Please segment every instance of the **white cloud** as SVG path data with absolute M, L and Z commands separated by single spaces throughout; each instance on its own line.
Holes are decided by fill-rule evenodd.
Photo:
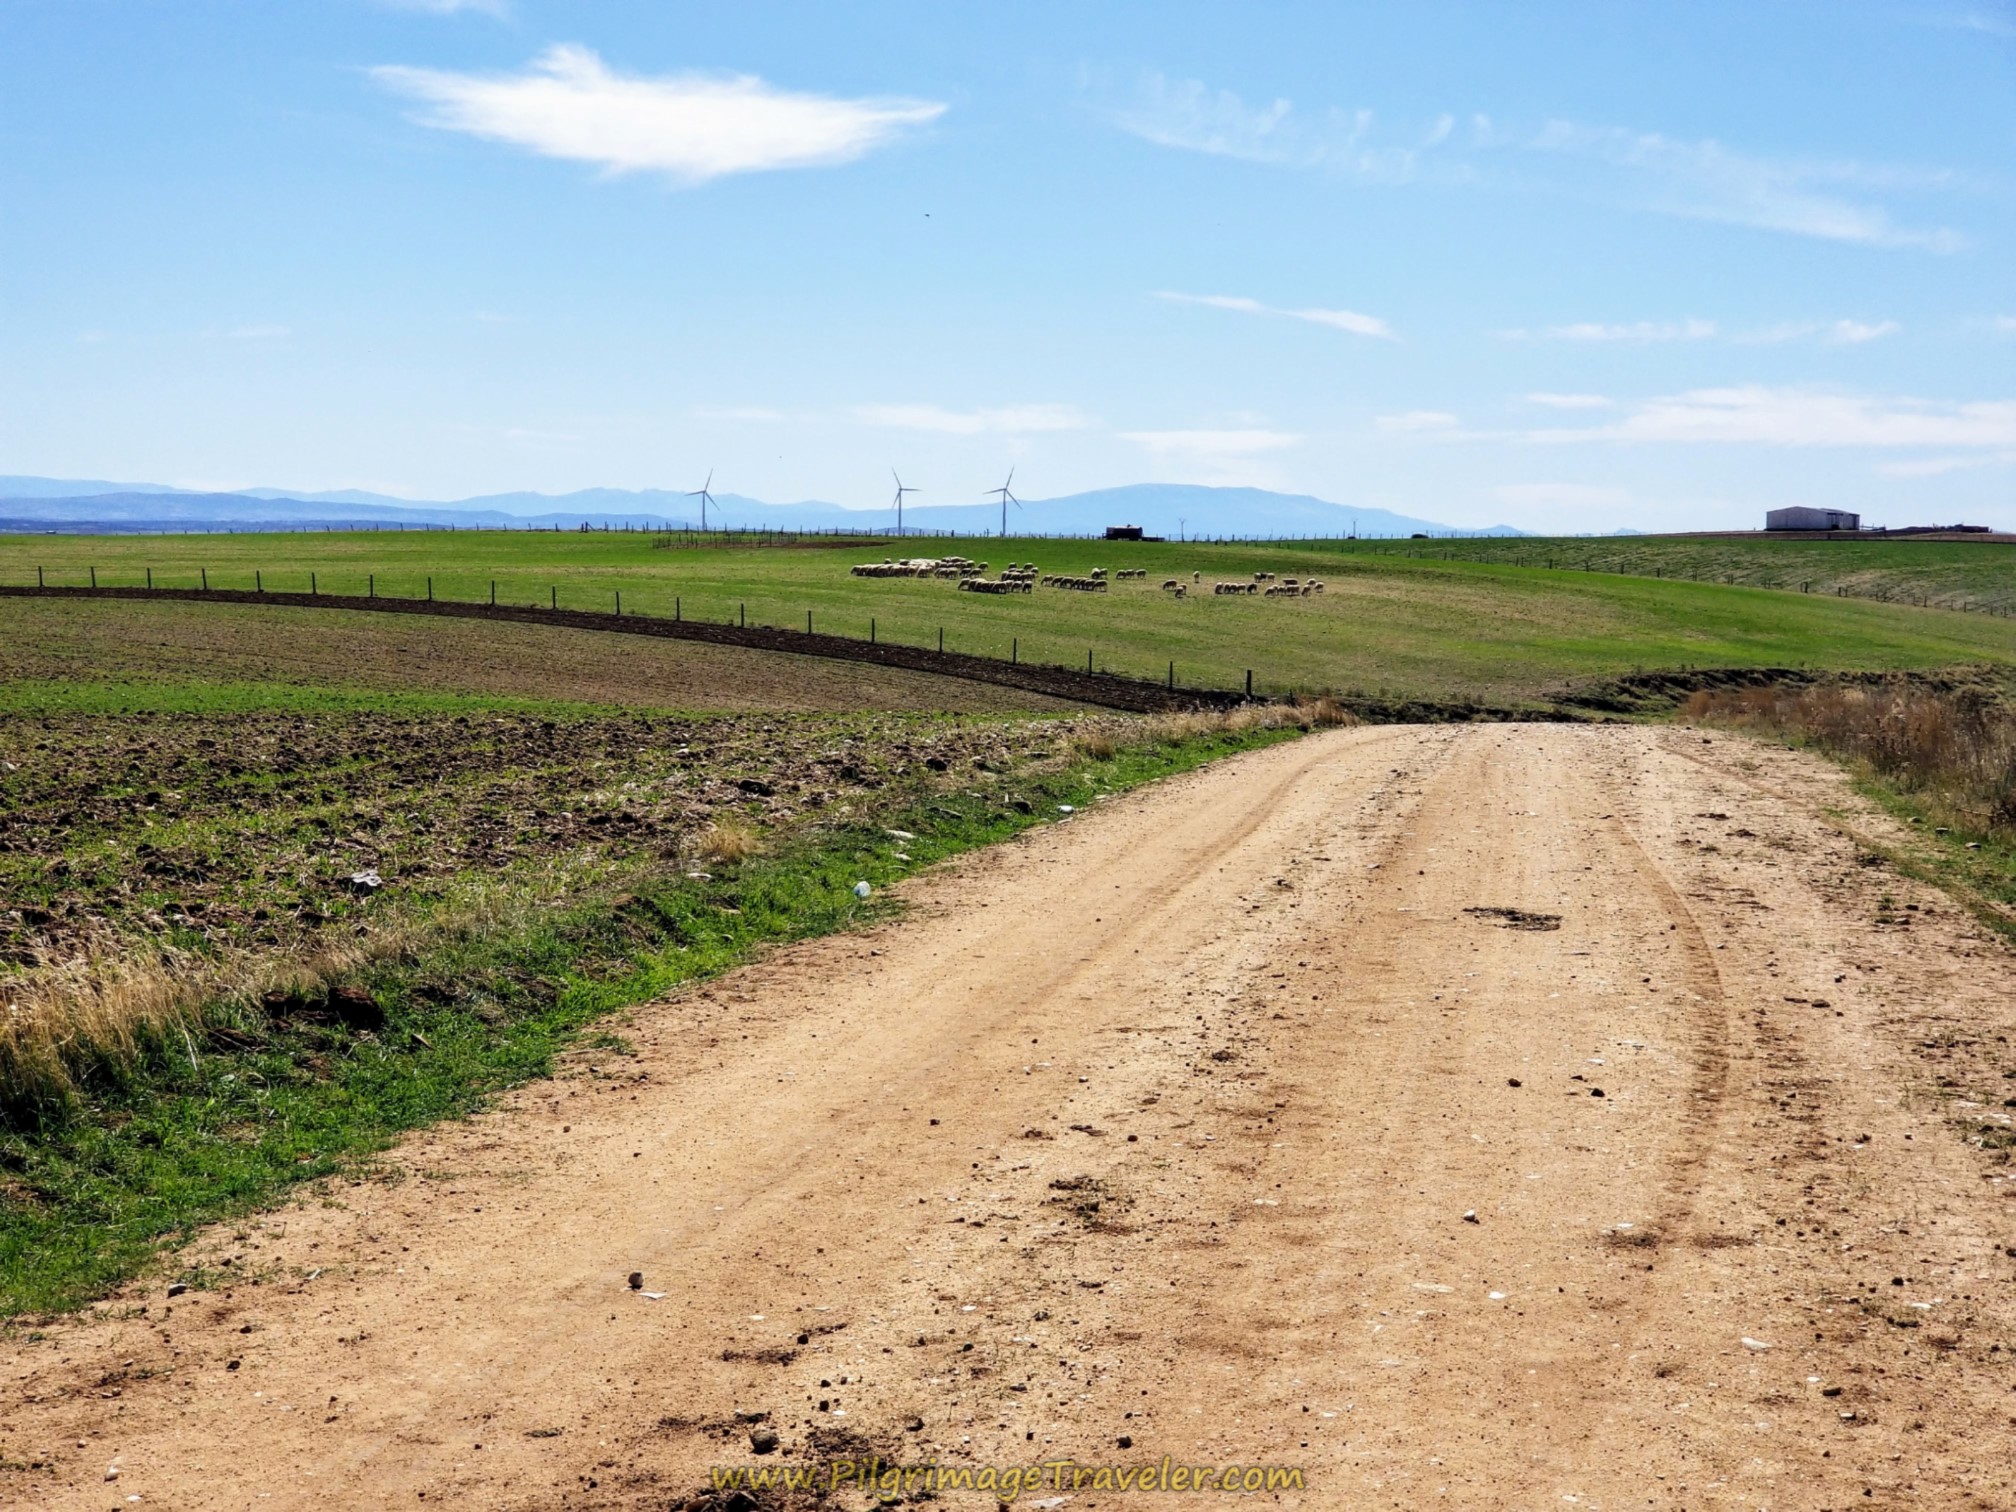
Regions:
M 371 70 L 379 83 L 431 106 L 418 118 L 423 124 L 514 145 L 544 156 L 596 164 L 611 173 L 653 171 L 689 185 L 736 173 L 830 165 L 852 161 L 944 113 L 941 103 L 901 98 L 846 99 L 780 90 L 753 76 L 678 75 L 654 78 L 616 75 L 587 47 L 564 45 L 548 48 L 527 71 L 513 75 L 479 75 L 388 65 Z
M 1268 459 L 1301 443 L 1305 437 L 1299 434 L 1256 427 L 1252 428 L 1207 428 L 1127 432 L 1121 436 L 1146 450 L 1163 480 L 1229 486 L 1279 487 L 1283 482 Z
M 1397 339 L 1387 322 L 1380 318 L 1349 310 L 1314 307 L 1296 309 L 1272 306 L 1247 297 L 1223 295 L 1197 295 L 1168 291 L 1157 291 L 1154 297 L 1170 302 L 1203 306 L 1242 313 L 1282 317 L 1319 325 L 1357 335 L 1388 340 Z
M 1898 226 L 1884 207 L 1868 202 L 1867 195 L 1878 190 L 1934 190 L 1955 187 L 1957 176 L 1940 171 L 1899 169 L 1840 160 L 1773 159 L 1730 148 L 1714 140 L 1678 141 L 1658 134 L 1556 121 L 1520 145 L 1531 151 L 1570 157 L 1614 172 L 1623 199 L 1642 208 L 1681 217 L 1748 226 L 1827 240 L 1944 252 L 1962 250 L 1967 239 L 1946 228 L 1915 229 Z M 1850 198 L 1844 191 L 1858 191 L 1863 198 Z
M 1553 483 L 1502 485 L 1491 491 L 1500 501 L 1524 507 L 1588 508 L 1620 506 L 1631 502 L 1633 495 L 1626 489 L 1593 485 Z
M 1968 455 L 1951 455 L 1891 462 L 1879 465 L 1875 471 L 1885 476 L 1900 478 L 1932 477 L 1967 469 L 2016 464 L 2016 450 L 1995 453 Z
M 782 411 L 762 406 L 700 406 L 691 411 L 695 418 L 706 420 L 758 423 L 781 423 L 788 418 Z
M 1826 329 L 1826 339 L 1837 344 L 1861 344 L 1894 334 L 1902 329 L 1900 323 L 1891 320 L 1869 323 L 1848 319 L 1840 319 L 1829 324 Z
M 1543 339 L 1582 342 L 1655 342 L 1705 340 L 1717 335 L 1717 325 L 1711 321 L 1689 319 L 1684 321 L 1643 321 L 1628 323 L 1581 322 L 1544 328 L 1536 332 L 1519 327 L 1498 332 L 1503 340 Z
M 1903 326 L 1894 320 L 1871 322 L 1849 319 L 1787 322 L 1745 331 L 1724 332 L 1716 321 L 1691 318 L 1681 321 L 1641 321 L 1625 323 L 1580 322 L 1537 329 L 1515 328 L 1498 331 L 1500 339 L 1519 341 L 1539 339 L 1589 343 L 1643 343 L 1702 341 L 1721 338 L 1738 345 L 1770 345 L 1813 339 L 1836 345 L 1861 345 L 1899 332 Z
M 1742 443 L 1798 447 L 2016 447 L 2016 400 L 1945 404 L 1913 398 L 1879 398 L 1824 391 L 1751 385 L 1692 391 L 1647 401 L 1625 417 L 1602 427 L 1532 431 L 1527 439 L 1542 442 L 1611 441 L 1615 442 Z
M 1158 145 L 1265 164 L 1323 169 L 1370 181 L 1399 182 L 1415 175 L 1419 149 L 1402 146 L 1378 146 L 1368 141 L 1374 120 L 1370 110 L 1328 111 L 1312 117 L 1295 114 L 1291 101 L 1278 98 L 1265 105 L 1250 105 L 1230 90 L 1215 90 L 1198 80 L 1173 80 L 1154 73 L 1143 76 L 1133 101 L 1112 114 L 1122 130 Z M 1420 145 L 1431 148 L 1446 139 L 1453 124 L 1444 118 L 1431 127 Z
M 1366 182 L 1403 182 L 1432 170 L 1439 179 L 1477 180 L 1481 163 L 1496 152 L 1551 158 L 1561 166 L 1543 179 L 1523 169 L 1518 179 L 1560 192 L 1587 194 L 1656 213 L 1865 245 L 1951 252 L 1969 245 L 1966 238 L 1950 228 L 1902 225 L 1876 197 L 1885 194 L 1950 190 L 1960 186 L 1959 176 L 1938 170 L 1908 169 L 1843 160 L 1768 156 L 1729 147 L 1712 139 L 1688 141 L 1626 128 L 1554 121 L 1537 130 L 1515 130 L 1475 114 L 1464 140 L 1457 140 L 1454 117 L 1440 114 L 1423 133 L 1374 135 L 1374 116 L 1367 110 L 1300 113 L 1286 97 L 1257 105 L 1197 80 L 1173 80 L 1153 73 L 1143 77 L 1132 100 L 1111 114 L 1118 127 L 1157 145 L 1256 163 L 1324 171 Z
M 1281 450 L 1298 445 L 1304 438 L 1300 434 L 1261 429 L 1188 429 L 1121 433 L 1123 438 L 1136 443 L 1157 454 L 1225 456 L 1245 456 Z
M 1850 319 L 1838 319 L 1831 321 L 1788 322 L 1752 331 L 1732 335 L 1730 339 L 1740 344 L 1767 345 L 1809 339 L 1818 339 L 1832 345 L 1859 345 L 1898 333 L 1903 327 L 1894 320 L 1867 322 Z
M 2016 335 L 2016 316 L 2003 315 L 1996 317 L 1995 322 L 1996 328 L 2004 334 Z
M 1068 431 L 1086 428 L 1091 422 L 1079 411 L 1069 405 L 1040 403 L 957 411 L 930 404 L 878 404 L 855 406 L 852 412 L 859 419 L 874 426 L 958 435 L 1003 434 Z
M 1524 395 L 1525 402 L 1541 407 L 1564 410 L 1584 410 L 1609 408 L 1614 406 L 1614 401 L 1604 395 L 1575 393 L 1534 392 Z
M 1461 423 L 1456 415 L 1425 409 L 1375 417 L 1374 426 L 1382 432 L 1401 434 L 1445 433 L 1458 429 Z
M 501 19 L 509 15 L 509 7 L 505 0 L 378 0 L 378 3 L 389 8 L 439 15 L 452 15 L 462 13 L 480 13 Z

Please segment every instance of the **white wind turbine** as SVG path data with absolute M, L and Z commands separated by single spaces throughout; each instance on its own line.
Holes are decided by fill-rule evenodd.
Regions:
M 1008 505 L 1012 502 L 1019 511 L 1022 507 L 1018 498 L 1012 494 L 1012 481 L 1014 469 L 1012 465 L 1004 485 L 994 490 L 986 491 L 986 496 L 998 496 L 1001 501 L 1001 535 L 1004 539 L 1007 535 Z
M 894 500 L 897 517 L 896 533 L 900 537 L 903 533 L 903 500 L 906 493 L 919 491 L 913 487 L 907 487 L 901 483 L 900 475 L 892 467 L 892 475 L 896 484 Z

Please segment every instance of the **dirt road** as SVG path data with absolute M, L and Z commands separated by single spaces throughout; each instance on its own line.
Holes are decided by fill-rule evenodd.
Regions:
M 2016 1172 L 1959 1128 L 2008 1129 L 2016 961 L 1942 897 L 1860 857 L 1891 830 L 1814 761 L 1693 731 L 1544 727 L 1364 728 L 1308 738 L 1128 796 L 922 879 L 902 923 L 797 948 L 620 1025 L 636 1053 L 593 1052 L 492 1115 L 411 1141 L 383 1174 L 206 1241 L 200 1251 L 235 1282 L 168 1300 L 158 1281 L 0 1354 L 0 1503 L 54 1507 L 680 1507 L 706 1489 L 710 1466 L 824 1462 L 870 1444 L 901 1464 L 1299 1466 L 1307 1489 L 1263 1494 L 1272 1504 L 1340 1508 L 2005 1508 L 2016 1504 Z M 1044 1485 L 1025 1504 L 1200 1505 L 1198 1497 Z M 758 1459 L 735 1413 L 768 1413 L 781 1448 Z M 951 1492 L 939 1504 L 990 1506 L 993 1494 Z

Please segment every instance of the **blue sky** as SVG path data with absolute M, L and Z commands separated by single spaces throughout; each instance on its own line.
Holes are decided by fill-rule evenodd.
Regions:
M 520 488 L 698 486 L 772 499 L 884 503 L 892 463 L 930 504 L 976 502 L 1012 463 L 1027 498 L 1146 480 L 1263 485 L 1447 521 L 1564 530 L 1741 527 L 1782 503 L 1836 504 L 1891 524 L 1963 518 L 2016 529 L 2016 8 L 2006 3 L 1372 4 L 693 4 L 438 0 L 7 0 L 0 22 L 0 471 L 234 487 L 361 488 L 432 499 Z

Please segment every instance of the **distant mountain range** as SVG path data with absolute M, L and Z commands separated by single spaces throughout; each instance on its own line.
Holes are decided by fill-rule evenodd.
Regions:
M 183 490 L 155 484 L 0 475 L 0 530 L 141 532 L 214 529 L 368 527 L 655 528 L 699 526 L 698 501 L 676 491 L 592 489 L 561 495 L 518 492 L 446 501 L 415 501 L 362 491 L 304 492 L 259 488 L 220 493 Z M 1011 534 L 1095 536 L 1111 525 L 1139 525 L 1151 535 L 1170 537 L 1384 537 L 1525 534 L 1510 525 L 1470 531 L 1373 508 L 1358 509 L 1316 498 L 1254 489 L 1172 484 L 1142 484 L 1021 503 L 1009 512 Z M 897 522 L 893 508 L 856 510 L 816 500 L 783 505 L 722 493 L 708 512 L 709 526 L 893 533 Z M 907 507 L 903 515 L 903 534 L 995 534 L 1002 524 L 998 504 Z

